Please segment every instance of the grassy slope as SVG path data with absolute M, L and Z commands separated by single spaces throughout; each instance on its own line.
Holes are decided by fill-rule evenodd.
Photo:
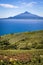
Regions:
M 34 32 L 27 32 L 15 34 L 10 34 L 2 36 L 0 36 L 0 47 L 2 46 L 2 48 L 1 48 L 0 49 L 0 60 L 4 59 L 2 60 L 5 61 L 5 60 L 6 59 L 3 57 L 8 56 L 8 58 L 5 58 L 7 59 L 10 61 L 9 59 L 11 58 L 18 59 L 16 60 L 20 63 L 22 64 L 20 64 L 17 63 L 13 65 L 40 65 L 38 64 L 43 65 L 43 47 L 42 49 L 43 45 L 43 31 L 36 31 Z M 27 50 L 22 50 L 24 49 L 20 50 L 20 48 L 23 48 L 27 46 L 28 47 L 31 47 L 31 49 L 29 50 L 25 49 Z M 31 46 L 33 45 L 31 44 L 38 44 L 33 46 L 35 47 L 36 45 L 36 48 L 39 44 L 40 49 L 32 48 Z M 6 45 L 6 48 L 4 42 L 5 44 L 5 40 L 8 41 L 6 42 L 10 44 L 8 45 Z M 16 46 L 14 45 L 16 44 L 18 48 L 17 49 L 17 50 L 13 48 Z M 2 50 L 3 47 L 4 48 L 5 47 L 5 48 L 5 50 Z M 8 47 L 8 49 L 6 51 L 7 46 Z M 31 61 L 32 62 L 29 61 L 30 59 Z M 8 62 L 3 62 L 6 63 L 7 63 Z M 28 64 L 25 63 L 26 61 L 27 63 Z M 3 45 L 1 45 L 1 44 L 2 44 Z M 41 47 L 40 48 L 40 46 L 41 46 Z M 9 47 L 10 47 L 11 48 L 9 48 Z M 22 60 L 20 60 L 20 59 L 21 59 Z M 15 61 L 14 60 L 14 62 L 15 62 Z M 22 62 L 21 63 L 21 61 L 22 61 Z M 40 61 L 40 62 L 39 63 L 39 61 Z M 9 65 L 10 64 L 8 64 L 8 65 Z M 11 65 L 12 65 L 12 64 L 11 63 Z M 18 61 L 18 60 L 19 60 L 19 61 Z M 6 64 L 6 65 L 7 65 L 7 64 Z
M 5 35 L 0 37 L 0 41 L 4 42 L 3 41 L 7 40 L 9 43 L 10 44 L 9 47 L 12 47 L 10 46 L 14 47 L 15 43 L 16 44 L 18 48 L 24 48 L 26 45 L 30 47 L 31 46 L 33 45 L 31 44 L 38 43 L 36 44 L 40 45 L 41 41 L 43 46 L 43 31 L 36 31 L 34 32 L 27 32 L 15 34 L 11 34 Z M 0 43 L 1 43 L 2 42 L 0 42 Z

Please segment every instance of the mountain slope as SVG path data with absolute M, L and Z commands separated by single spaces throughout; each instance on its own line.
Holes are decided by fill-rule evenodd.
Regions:
M 26 11 L 27 12 L 25 12 L 13 17 L 9 17 L 9 19 L 43 19 L 43 17 L 38 16 L 30 13 Z

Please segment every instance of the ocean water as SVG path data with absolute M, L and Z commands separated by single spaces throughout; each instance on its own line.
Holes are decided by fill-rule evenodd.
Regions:
M 16 33 L 24 32 L 28 31 L 32 31 L 43 30 L 43 20 L 24 20 L 20 19 L 22 20 L 10 19 L 3 19 L 5 20 L 0 20 L 0 36 L 5 34 Z

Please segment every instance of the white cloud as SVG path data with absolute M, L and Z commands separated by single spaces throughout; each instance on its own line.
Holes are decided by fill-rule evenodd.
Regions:
M 36 5 L 38 3 L 36 2 L 30 2 L 28 3 L 24 2 L 20 4 L 25 7 L 32 7 Z
M 38 3 L 36 2 L 31 2 L 26 5 L 32 7 L 34 6 Z
M 0 4 L 1 7 L 10 8 L 18 8 L 18 6 L 16 6 L 9 4 Z

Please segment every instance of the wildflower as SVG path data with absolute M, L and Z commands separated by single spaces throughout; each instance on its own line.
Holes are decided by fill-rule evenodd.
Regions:
M 17 59 L 13 59 L 16 61 L 17 61 Z
M 12 57 L 11 59 L 10 57 L 10 62 L 13 61 Z
M 4 56 L 5 60 L 7 57 L 8 56 Z
M 3 60 L 0 61 L 3 62 Z

